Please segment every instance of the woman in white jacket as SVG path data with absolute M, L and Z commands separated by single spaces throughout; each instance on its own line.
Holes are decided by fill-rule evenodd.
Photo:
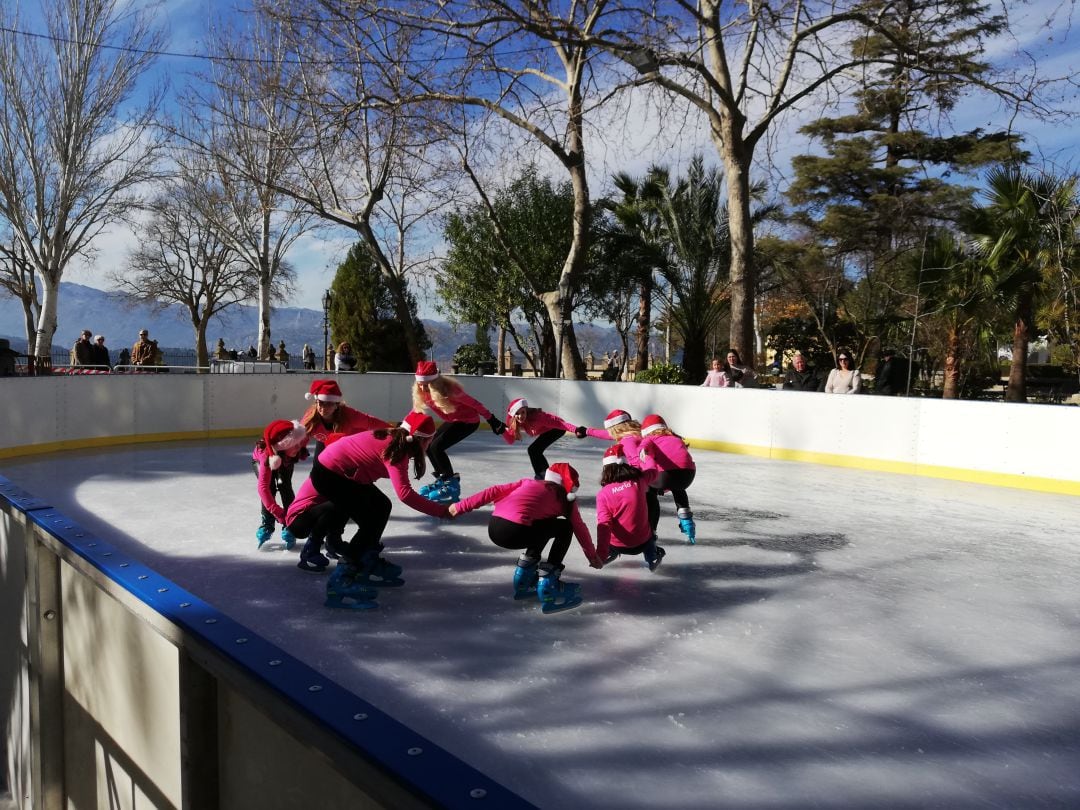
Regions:
M 859 370 L 853 367 L 852 353 L 847 348 L 840 348 L 837 358 L 838 367 L 830 371 L 825 388 L 825 393 L 854 394 L 861 393 L 861 376 Z

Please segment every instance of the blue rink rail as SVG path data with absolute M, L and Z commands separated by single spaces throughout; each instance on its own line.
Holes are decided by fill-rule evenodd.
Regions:
M 225 614 L 86 529 L 1 475 L 0 498 L 110 580 L 188 635 L 220 655 L 329 732 L 422 801 L 444 808 L 495 808 L 511 810 L 536 807 L 350 691 L 333 682 Z

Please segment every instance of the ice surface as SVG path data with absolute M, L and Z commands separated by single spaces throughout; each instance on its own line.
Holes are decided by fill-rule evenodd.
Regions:
M 142 445 L 100 452 L 77 452 L 6 463 L 2 474 L 308 663 L 541 807 L 650 808 L 1080 807 L 1080 506 L 1075 498 L 698 451 L 699 476 L 689 492 L 698 527 L 698 545 L 684 544 L 670 498 L 662 499 L 661 540 L 669 554 L 655 575 L 626 558 L 594 572 L 575 544 L 563 579 L 581 582 L 586 602 L 576 610 L 544 617 L 534 601 L 513 601 L 510 582 L 517 555 L 487 541 L 488 508 L 454 521 L 434 521 L 394 501 L 385 554 L 405 568 L 406 587 L 381 592 L 379 611 L 336 611 L 322 607 L 325 576 L 301 572 L 277 541 L 257 551 L 258 503 L 248 441 Z M 451 451 L 466 492 L 532 475 L 524 449 L 481 432 Z M 581 510 L 592 526 L 602 443 L 563 439 L 547 452 L 548 461 L 568 460 L 582 472 Z

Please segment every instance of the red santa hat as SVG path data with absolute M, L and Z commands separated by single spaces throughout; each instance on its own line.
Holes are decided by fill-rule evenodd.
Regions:
M 507 409 L 507 414 L 508 420 L 516 415 L 520 411 L 523 409 L 528 408 L 528 404 L 525 398 L 518 398 L 511 401 Z
M 332 380 L 314 380 L 311 385 L 308 393 L 304 394 L 307 400 L 315 400 L 325 402 L 341 402 L 343 398 L 340 388 L 336 381 Z
M 620 409 L 617 409 L 610 412 L 605 419 L 603 424 L 605 429 L 609 429 L 619 424 L 631 421 L 632 417 L 628 412 Z
M 662 417 L 656 414 L 650 414 L 644 418 L 641 424 L 641 432 L 642 436 L 648 435 L 659 430 L 669 429 Z
M 572 501 L 576 499 L 576 494 L 579 484 L 579 477 L 578 473 L 569 463 L 558 462 L 549 466 L 545 473 L 544 480 L 560 484 L 565 489 L 567 500 Z
M 417 366 L 415 373 L 415 380 L 418 382 L 431 382 L 439 377 L 440 373 L 436 364 L 434 361 L 420 361 Z
M 410 441 L 413 437 L 422 438 L 429 438 L 433 436 L 435 432 L 435 426 L 434 421 L 431 416 L 417 411 L 411 411 L 404 419 L 400 427 L 408 432 Z
M 628 464 L 627 460 L 625 456 L 624 450 L 621 444 L 613 444 L 604 453 L 602 461 L 603 466 L 614 464 Z
M 280 469 L 282 462 L 279 453 L 292 453 L 302 448 L 307 441 L 308 435 L 306 430 L 299 422 L 284 420 L 275 420 L 268 425 L 264 431 L 263 438 L 265 445 L 271 452 L 267 462 L 272 470 Z

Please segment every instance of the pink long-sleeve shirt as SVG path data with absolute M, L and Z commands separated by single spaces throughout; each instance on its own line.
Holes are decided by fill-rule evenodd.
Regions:
M 455 510 L 458 515 L 467 512 L 494 501 L 493 515 L 515 523 L 528 526 L 541 519 L 567 516 L 570 521 L 575 537 L 589 560 L 596 558 L 596 551 L 588 528 L 581 517 L 575 501 L 571 501 L 568 515 L 563 499 L 560 495 L 561 486 L 554 482 L 529 478 L 493 486 L 469 496 L 458 503 Z
M 372 432 L 363 432 L 342 437 L 325 448 L 318 458 L 318 464 L 336 474 L 362 484 L 372 484 L 379 479 L 388 478 L 398 499 L 410 507 L 425 514 L 441 518 L 450 517 L 447 506 L 436 503 L 421 496 L 413 489 L 408 475 L 409 459 L 405 457 L 395 465 L 381 457 L 391 440 L 390 436 L 379 438 Z
M 310 438 L 324 444 L 331 433 L 354 434 L 378 429 L 393 427 L 393 424 L 374 416 L 357 410 L 346 405 L 339 405 L 335 412 L 333 425 L 329 426 L 325 425 L 316 413 L 313 419 L 308 433 Z
M 646 542 L 652 534 L 646 500 L 646 492 L 650 484 L 660 473 L 650 459 L 638 480 L 613 483 L 603 486 L 598 493 L 596 501 L 597 527 L 596 538 L 597 552 L 601 559 L 606 559 L 611 548 L 634 548 Z
M 643 437 L 641 446 L 646 447 L 655 460 L 657 466 L 661 471 L 676 470 L 693 470 L 697 468 L 685 443 L 681 437 L 674 435 L 665 435 L 653 436 Z
M 528 419 L 521 427 L 521 431 L 528 436 L 534 437 L 551 430 L 562 430 L 572 433 L 576 432 L 576 427 L 558 416 L 541 410 L 530 414 Z M 509 426 L 501 437 L 509 444 L 513 444 L 516 440 L 515 432 Z
M 265 509 L 280 523 L 285 523 L 286 512 L 277 502 L 271 490 L 271 482 L 274 471 L 270 469 L 267 462 L 272 452 L 267 448 L 256 445 L 252 454 L 252 459 L 256 463 L 257 477 L 257 489 L 260 500 Z M 306 444 L 296 456 L 281 454 L 282 464 L 281 469 L 293 468 L 300 458 L 307 458 Z
M 451 422 L 477 423 L 482 419 L 486 420 L 492 416 L 491 412 L 481 403 L 463 391 L 457 391 L 451 395 L 450 399 L 455 409 L 451 412 L 445 412 L 434 405 L 430 392 L 425 390 L 421 392 L 424 405 L 444 421 Z
M 297 516 L 312 507 L 326 501 L 326 498 L 320 495 L 308 477 L 303 483 L 297 492 L 294 500 L 286 512 L 283 522 L 288 527 Z

